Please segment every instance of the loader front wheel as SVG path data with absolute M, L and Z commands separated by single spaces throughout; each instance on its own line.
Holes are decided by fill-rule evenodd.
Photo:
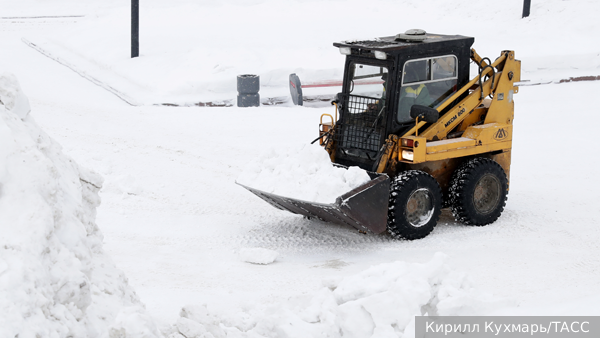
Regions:
M 441 210 L 442 195 L 440 187 L 437 181 L 430 175 L 422 171 L 414 170 L 411 170 L 401 173 L 394 179 L 390 187 L 390 191 L 388 215 L 387 228 L 389 234 L 396 239 L 405 239 L 412 240 L 426 237 L 434 228 L 437 223 Z
M 463 163 L 455 172 L 451 180 L 449 190 L 451 209 L 456 220 L 468 225 L 483 226 L 492 223 L 498 219 L 502 212 L 506 203 L 508 188 L 508 183 L 506 175 L 501 166 L 496 162 L 488 158 L 474 158 Z

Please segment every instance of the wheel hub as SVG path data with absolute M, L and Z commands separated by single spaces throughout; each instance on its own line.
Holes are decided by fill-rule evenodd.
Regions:
M 434 208 L 433 198 L 431 194 L 428 189 L 422 188 L 414 191 L 410 196 L 407 201 L 405 210 L 406 212 L 406 218 L 411 225 L 415 227 L 419 227 L 423 226 L 429 222 L 433 214 Z
M 473 204 L 475 208 L 479 213 L 484 214 L 490 213 L 492 211 L 496 208 L 500 200 L 501 190 L 501 184 L 497 177 L 491 174 L 485 174 L 480 178 L 475 187 L 473 195 Z

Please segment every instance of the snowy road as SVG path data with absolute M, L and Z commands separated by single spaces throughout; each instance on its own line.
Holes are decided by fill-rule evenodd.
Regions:
M 523 87 L 515 97 L 516 105 L 510 192 L 505 212 L 497 222 L 485 227 L 471 227 L 457 224 L 446 210 L 431 236 L 414 242 L 394 241 L 385 235 L 361 235 L 352 229 L 308 220 L 273 208 L 234 183 L 242 168 L 264 148 L 310 142 L 316 136 L 318 120 L 321 113 L 332 113 L 332 109 L 299 107 L 215 108 L 133 107 L 20 42 L 22 34 L 74 23 L 78 19 L 0 21 L 0 39 L 3 43 L 0 65 L 17 75 L 32 104 L 32 116 L 77 162 L 100 173 L 105 179 L 97 222 L 105 237 L 105 249 L 127 276 L 152 316 L 164 323 L 173 323 L 184 304 L 207 304 L 215 313 L 227 313 L 283 300 L 320 289 L 323 279 L 349 276 L 377 264 L 396 261 L 427 262 L 437 251 L 450 255 L 449 263 L 457 270 L 466 272 L 480 289 L 511 301 L 514 307 L 497 311 L 507 313 L 600 315 L 597 291 L 600 287 L 600 180 L 597 175 L 600 163 L 594 142 L 600 115 L 590 102 L 600 90 L 600 82 Z M 276 263 L 264 266 L 245 263 L 237 256 L 240 248 L 263 247 L 281 253 Z
M 425 262 L 438 250 L 449 255 L 452 266 L 468 273 L 480 287 L 496 295 L 513 299 L 518 303 L 535 306 L 542 302 L 563 302 L 591 295 L 600 282 L 598 198 L 600 185 L 593 171 L 599 160 L 587 154 L 586 139 L 600 119 L 584 102 L 557 101 L 553 98 L 563 95 L 569 97 L 600 90 L 599 83 L 578 83 L 522 88 L 517 98 L 511 190 L 505 213 L 495 224 L 480 229 L 456 224 L 449 213 L 445 213 L 431 237 L 415 242 L 394 242 L 388 236 L 362 235 L 351 229 L 307 220 L 275 209 L 233 183 L 243 167 L 263 147 L 310 140 L 315 133 L 318 115 L 330 109 L 263 107 L 258 109 L 216 108 L 136 108 L 118 104 L 104 107 L 101 101 L 92 109 L 85 103 L 65 107 L 43 100 L 33 100 L 34 117 L 79 162 L 100 172 L 106 179 L 97 222 L 105 234 L 106 249 L 127 275 L 152 314 L 170 321 L 184 303 L 204 303 L 223 311 L 281 299 L 318 289 L 323 278 L 346 276 L 376 264 L 398 260 Z M 247 247 L 262 247 L 277 250 L 282 255 L 276 264 L 265 266 L 248 265 L 238 258 L 235 251 Z M 562 116 L 575 111 L 584 124 L 568 123 Z

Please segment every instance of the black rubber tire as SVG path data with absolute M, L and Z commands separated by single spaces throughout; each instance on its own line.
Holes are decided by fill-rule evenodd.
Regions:
M 237 97 L 237 106 L 240 107 L 258 107 L 260 104 L 260 95 L 258 94 L 239 94 Z
M 401 173 L 394 179 L 390 186 L 390 193 L 387 226 L 387 230 L 390 235 L 396 239 L 405 239 L 412 240 L 424 238 L 432 232 L 437 223 L 441 212 L 442 194 L 439 184 L 433 177 L 425 172 L 416 170 L 410 170 Z M 418 216 L 424 212 L 427 214 Z M 419 216 L 419 220 L 414 219 Z
M 245 74 L 247 75 L 237 75 L 237 90 L 239 94 L 258 94 L 260 87 L 260 79 L 258 75 Z
M 501 166 L 496 162 L 488 158 L 474 158 L 465 162 L 457 168 L 452 177 L 449 189 L 450 201 L 450 208 L 456 220 L 467 225 L 482 226 L 492 223 L 500 217 L 506 203 L 508 192 L 508 181 L 505 173 Z

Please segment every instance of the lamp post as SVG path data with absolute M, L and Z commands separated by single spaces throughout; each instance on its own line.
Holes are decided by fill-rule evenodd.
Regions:
M 531 0 L 524 0 L 523 9 L 522 19 L 523 18 L 528 17 L 530 14 Z
M 139 0 L 132 0 L 131 5 L 131 58 L 139 57 Z

